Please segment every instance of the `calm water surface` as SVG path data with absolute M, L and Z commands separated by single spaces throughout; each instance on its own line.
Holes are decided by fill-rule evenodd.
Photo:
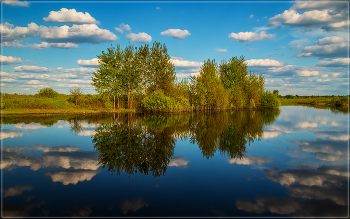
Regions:
M 272 111 L 245 111 L 159 116 L 118 115 L 54 117 L 4 117 L 2 127 L 2 213 L 4 217 L 71 216 L 146 216 L 253 217 L 286 216 L 303 217 L 307 216 L 330 217 L 348 217 L 348 143 L 349 139 L 348 124 L 348 115 L 314 108 L 292 106 Z

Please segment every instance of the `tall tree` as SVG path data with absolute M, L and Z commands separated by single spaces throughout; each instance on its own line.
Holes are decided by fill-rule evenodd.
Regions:
M 119 95 L 123 93 L 122 87 L 122 83 L 123 83 L 122 79 L 123 59 L 123 51 L 121 50 L 119 45 L 117 45 L 117 48 L 112 47 L 107 49 L 107 52 L 102 51 L 102 54 L 97 56 L 99 60 L 99 68 L 93 74 L 92 80 L 92 84 L 95 88 L 98 93 L 102 93 L 106 92 L 113 96 L 114 101 L 113 102 L 113 107 L 115 110 L 115 100 L 117 96 L 119 102 Z
M 141 89 L 142 73 L 141 68 L 142 66 L 140 60 L 140 56 L 138 52 L 137 54 L 137 48 L 136 48 L 131 45 L 130 45 L 125 48 L 124 52 L 123 65 L 121 77 L 122 87 L 125 92 L 128 96 L 128 108 L 132 108 L 132 104 L 133 94 Z
M 229 90 L 231 94 L 231 102 L 235 105 L 240 107 L 244 106 L 245 101 L 244 85 L 246 82 L 246 78 L 248 75 L 247 68 L 247 64 L 246 64 L 243 56 L 242 56 L 238 58 L 236 57 L 232 57 L 228 62 L 224 62 L 220 64 L 220 77 L 225 88 Z
M 174 86 L 176 78 L 176 73 L 173 65 L 170 61 L 170 57 L 167 51 L 165 44 L 162 45 L 158 42 L 154 42 L 152 48 L 150 49 L 149 70 L 149 74 L 147 75 L 148 89 L 148 93 L 152 93 L 157 90 L 163 90 L 164 94 L 168 96 L 172 94 L 172 90 Z
M 75 100 L 75 105 L 77 105 L 78 100 L 81 99 L 81 98 L 83 95 L 82 89 L 79 87 L 77 87 L 73 89 L 70 89 L 70 92 L 73 97 L 74 102 Z

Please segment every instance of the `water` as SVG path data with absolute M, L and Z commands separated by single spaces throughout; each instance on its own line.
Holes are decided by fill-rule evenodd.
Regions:
M 4 217 L 73 216 L 87 217 L 120 216 L 187 216 L 266 217 L 270 216 L 319 217 L 348 217 L 348 115 L 327 110 L 295 106 L 287 106 L 278 111 L 242 111 L 160 116 L 115 115 L 91 116 L 4 117 L 2 127 L 2 212 Z

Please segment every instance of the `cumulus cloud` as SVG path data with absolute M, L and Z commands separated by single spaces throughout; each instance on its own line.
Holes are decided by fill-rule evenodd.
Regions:
M 41 155 L 41 157 L 31 156 L 30 155 L 12 151 L 4 151 L 4 158 L 2 164 L 2 169 L 9 169 L 17 167 L 27 166 L 31 169 L 35 171 L 41 168 L 54 167 L 61 167 L 65 169 L 73 168 L 77 170 L 96 170 L 99 168 L 98 159 L 98 153 L 94 152 L 74 151 L 64 150 L 63 151 L 58 149 L 55 151 L 53 150 L 48 152 Z
M 139 32 L 138 34 L 132 33 L 128 34 L 127 37 L 129 40 L 134 42 L 139 43 L 150 42 L 152 39 L 152 37 L 146 33 L 144 32 Z
M 22 123 L 19 123 L 15 124 L 15 127 L 19 129 L 38 129 L 45 128 L 48 126 L 44 126 L 38 123 L 32 123 L 28 124 Z
M 171 36 L 176 39 L 180 39 L 182 40 L 186 38 L 184 37 L 191 35 L 191 34 L 188 30 L 174 29 L 169 29 L 160 33 L 162 34 L 160 35 L 166 35 Z
M 282 132 L 271 132 L 265 131 L 263 134 L 263 138 L 267 139 L 268 138 L 274 138 L 282 134 Z
M 199 67 L 203 65 L 203 63 L 201 62 L 191 61 L 185 60 L 179 57 L 171 57 L 170 62 L 171 62 L 177 67 Z
M 259 214 L 260 214 L 268 210 L 272 213 L 281 214 L 285 215 L 293 213 L 301 208 L 301 207 L 298 202 L 292 199 L 283 199 L 263 198 L 256 198 L 256 203 L 252 203 L 248 201 L 238 200 L 236 204 L 237 209 L 239 209 L 248 212 L 253 212 Z
M 317 10 L 307 11 L 301 14 L 296 11 L 292 9 L 288 9 L 290 10 L 286 10 L 281 14 L 279 14 L 269 19 L 267 27 L 281 27 L 286 26 L 299 27 L 312 28 L 319 27 L 327 31 L 334 30 L 343 30 L 341 31 L 347 30 L 348 23 L 347 18 L 347 13 L 343 10 Z
M 23 45 L 18 43 L 18 41 L 27 38 L 39 36 L 40 39 L 49 43 L 94 43 L 94 44 L 111 41 L 118 40 L 117 36 L 108 30 L 104 29 L 100 29 L 96 24 L 85 24 L 79 25 L 75 24 L 71 27 L 66 25 L 62 26 L 52 26 L 54 27 L 39 26 L 32 22 L 26 27 L 16 27 L 14 28 L 12 24 L 6 23 L 0 25 L 0 29 L 2 33 L 3 39 L 2 46 L 12 46 L 23 47 Z M 48 46 L 52 48 L 75 48 L 74 44 L 44 44 L 38 47 Z M 30 46 L 35 47 L 35 45 L 29 45 Z
M 78 12 L 74 9 L 61 8 L 60 11 L 50 11 L 49 15 L 48 17 L 44 17 L 43 20 L 49 22 L 72 23 L 70 24 L 95 24 L 100 23 L 94 19 L 88 12 L 82 13 L 84 12 Z
M 227 51 L 227 49 L 216 49 L 215 51 L 219 53 L 226 53 Z
M 96 170 L 64 170 L 66 171 L 61 171 L 57 172 L 53 171 L 48 172 L 44 175 L 50 176 L 53 182 L 60 182 L 64 185 L 74 184 L 72 185 L 74 185 L 78 183 L 78 182 L 89 181 L 99 172 Z
M 300 128 L 315 128 L 317 127 L 317 123 L 304 122 L 300 122 L 296 124 L 295 127 Z
M 309 152 L 310 153 L 318 159 L 328 161 L 334 161 L 347 157 L 347 146 L 346 142 L 340 140 L 324 140 L 316 139 L 318 140 L 310 141 L 293 141 L 298 144 L 300 149 L 303 151 Z M 350 138 L 347 135 L 345 141 L 346 141 Z M 321 133 L 321 136 L 317 135 L 319 137 L 323 137 Z
M 129 25 L 127 24 L 121 23 L 123 24 L 118 25 L 120 26 L 115 28 L 118 32 L 123 33 L 124 30 L 130 31 L 131 29 Z
M 29 6 L 29 2 L 24 1 L 12 0 L 2 0 L 3 3 L 6 4 L 14 6 L 22 6 L 27 7 Z
M 32 44 L 27 47 L 31 47 L 35 49 L 52 48 L 68 49 L 71 48 L 78 48 L 78 45 L 73 43 L 51 43 L 43 42 L 40 44 Z
M 299 58 L 308 57 L 328 58 L 347 57 L 348 55 L 348 43 L 343 38 L 335 36 L 331 36 L 333 37 L 326 37 L 319 40 L 312 45 L 311 46 L 307 46 L 302 49 L 301 53 L 292 56 L 290 57 L 295 57 Z
M 186 165 L 190 162 L 188 160 L 184 160 L 184 157 L 183 156 L 179 156 L 177 157 L 173 157 L 175 158 L 171 159 L 168 165 L 169 166 L 174 166 L 178 167 L 183 166 L 188 166 Z
M 0 24 L 0 31 L 2 34 L 2 43 L 5 42 L 13 42 L 27 38 L 36 36 L 43 27 L 44 26 L 40 26 L 40 27 L 36 24 L 32 22 L 25 27 L 18 27 L 18 26 L 14 28 L 14 25 L 13 25 L 6 22 L 4 24 Z
M 4 197 L 20 195 L 25 191 L 31 191 L 33 189 L 32 186 L 17 186 L 13 187 L 9 187 L 11 188 L 4 189 L 3 193 L 4 195 Z
M 291 7 L 291 9 L 304 11 L 305 10 L 312 10 L 331 9 L 343 9 L 347 7 L 347 6 L 346 2 L 334 1 L 311 1 L 297 0 L 295 4 Z
M 23 65 L 25 66 L 20 66 L 12 68 L 15 70 L 13 71 L 20 72 L 48 72 L 51 70 L 45 67 L 31 66 Z
M 336 59 L 332 59 L 318 62 L 317 65 L 317 66 L 332 67 L 336 67 L 347 66 L 349 64 L 350 60 L 349 58 L 334 58 Z
M 229 37 L 235 39 L 239 40 L 239 42 L 244 42 L 259 41 L 267 39 L 270 39 L 275 37 L 275 34 L 266 34 L 266 32 L 264 31 L 259 32 L 261 33 L 249 32 L 245 32 L 233 33 L 229 34 Z
M 20 63 L 22 62 L 21 58 L 9 56 L 4 56 L 0 55 L 1 64 L 4 65 L 15 64 Z
M 134 212 L 146 206 L 148 206 L 148 203 L 143 200 L 139 198 L 140 199 L 138 199 L 134 201 L 126 201 L 121 204 L 120 208 L 122 209 L 123 213 L 123 214 L 127 214 L 130 211 L 134 211 Z
M 94 58 L 90 60 L 77 60 L 77 63 L 81 66 L 88 67 L 92 66 L 97 67 L 98 65 L 98 58 Z
M 57 27 L 58 26 L 50 27 L 43 27 L 40 33 L 40 39 L 44 41 L 55 43 L 69 42 L 74 43 L 91 43 L 95 44 L 105 42 L 117 40 L 117 36 L 108 30 L 104 29 L 100 29 L 96 24 L 85 24 L 79 25 L 73 24 L 72 28 L 66 25 Z
M 264 59 L 250 59 L 252 60 L 247 60 L 246 63 L 248 66 L 283 66 L 284 64 L 276 60 Z
M 260 156 L 250 156 L 248 155 L 241 158 L 232 158 L 227 161 L 231 164 L 235 163 L 241 165 L 239 164 L 245 165 L 258 164 L 260 166 L 265 163 L 272 163 L 272 159 L 259 157 Z
M 95 130 L 81 130 L 83 131 L 79 131 L 78 134 L 80 136 L 92 136 L 97 133 L 96 132 Z

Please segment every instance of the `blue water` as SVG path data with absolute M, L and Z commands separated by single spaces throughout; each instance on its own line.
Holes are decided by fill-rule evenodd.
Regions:
M 290 216 L 297 217 L 348 217 L 349 136 L 348 115 L 327 110 L 295 106 L 284 106 L 280 111 L 269 116 L 259 112 L 226 112 L 203 114 L 158 116 L 154 117 L 134 115 L 130 116 L 105 115 L 95 119 L 83 117 L 59 119 L 49 118 L 26 118 L 24 123 L 4 117 L 2 127 L 2 217 L 77 216 L 83 217 L 94 216 L 141 216 L 246 217 Z M 48 119 L 54 120 L 53 124 L 44 123 Z

